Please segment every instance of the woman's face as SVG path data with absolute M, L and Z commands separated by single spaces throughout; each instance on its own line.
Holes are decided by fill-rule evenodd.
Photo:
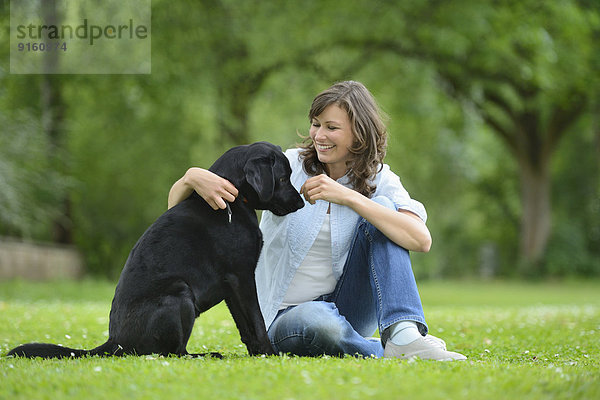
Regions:
M 325 164 L 329 176 L 333 179 L 339 179 L 345 175 L 347 168 L 346 163 L 351 157 L 349 150 L 354 141 L 354 136 L 349 118 L 347 112 L 335 104 L 331 104 L 325 108 L 321 114 L 312 119 L 309 134 L 314 143 L 317 153 L 319 161 Z

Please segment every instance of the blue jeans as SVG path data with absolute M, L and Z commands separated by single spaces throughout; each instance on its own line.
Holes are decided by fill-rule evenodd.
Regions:
M 335 356 L 350 355 L 382 357 L 386 338 L 382 335 L 383 344 L 378 340 L 364 338 L 374 334 L 377 329 L 381 332 L 395 323 L 404 320 L 416 321 L 422 335 L 427 334 L 427 327 L 410 260 L 409 252 L 391 241 L 366 220 L 362 219 L 357 226 L 351 249 L 341 277 L 332 293 L 315 300 L 281 310 L 268 330 L 269 338 L 277 352 L 303 356 L 331 355 Z

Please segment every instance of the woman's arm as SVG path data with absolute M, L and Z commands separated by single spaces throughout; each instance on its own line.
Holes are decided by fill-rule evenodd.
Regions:
M 432 242 L 430 233 L 424 222 L 415 214 L 409 211 L 403 210 L 394 211 L 369 199 L 357 192 L 340 184 L 323 174 L 309 179 L 302 185 L 301 192 L 312 205 L 317 200 L 323 200 L 342 205 L 348 206 L 372 224 L 391 240 L 400 246 L 410 251 L 429 252 Z
M 176 181 L 171 188 L 168 197 L 168 207 L 169 209 L 176 205 L 188 197 L 194 190 L 214 209 L 225 209 L 226 205 L 225 201 L 233 202 L 238 194 L 238 190 L 227 180 L 206 169 L 192 167 L 186 171 L 183 177 Z
M 409 211 L 400 209 L 397 211 L 392 210 L 369 199 L 357 192 L 352 191 L 358 195 L 349 196 L 346 202 L 347 205 L 372 224 L 393 242 L 410 251 L 429 252 L 432 241 L 430 233 L 424 222 L 415 214 Z

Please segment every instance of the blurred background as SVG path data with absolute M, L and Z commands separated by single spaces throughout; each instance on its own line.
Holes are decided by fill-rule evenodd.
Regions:
M 338 80 L 360 80 L 370 89 L 389 118 L 389 146 L 386 161 L 399 176 L 412 197 L 426 204 L 433 241 L 431 253 L 413 255 L 416 278 L 478 277 L 529 278 L 595 277 L 600 276 L 600 2 L 596 0 L 530 0 L 292 1 L 224 0 L 220 1 L 152 0 L 152 72 L 148 75 L 9 75 L 9 0 L 0 0 L 0 243 L 16 245 L 25 243 L 37 248 L 75 249 L 85 275 L 116 279 L 132 246 L 147 227 L 166 209 L 169 188 L 191 166 L 208 167 L 228 147 L 264 139 L 289 149 L 309 130 L 308 110 L 314 96 Z M 20 249 L 22 259 L 35 251 Z

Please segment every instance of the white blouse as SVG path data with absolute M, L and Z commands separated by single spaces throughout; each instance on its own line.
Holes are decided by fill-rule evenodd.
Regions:
M 335 288 L 337 281 L 333 273 L 331 250 L 331 234 L 329 213 L 324 219 L 320 230 L 314 242 L 301 265 L 297 269 L 280 307 L 282 309 L 316 299 L 322 295 L 331 293 Z

